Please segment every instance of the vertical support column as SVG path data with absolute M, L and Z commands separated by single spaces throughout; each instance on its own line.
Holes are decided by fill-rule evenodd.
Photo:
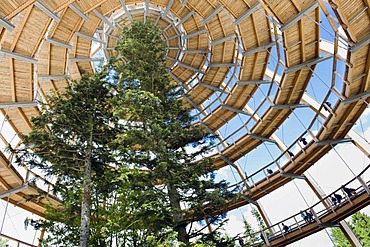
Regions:
M 272 234 L 274 233 L 274 229 L 270 228 L 271 224 L 272 226 L 271 222 L 268 217 L 267 214 L 262 205 L 260 202 L 257 202 L 257 206 L 256 204 L 257 209 L 261 216 L 264 222 L 268 228 L 271 235 Z
M 308 171 L 303 174 L 306 176 L 306 181 L 309 186 L 316 195 L 323 203 L 323 205 L 327 208 L 331 208 L 330 202 L 328 203 L 327 201 L 323 201 L 323 198 L 327 196 L 326 195 L 324 191 L 321 188 L 314 180 Z M 351 244 L 354 247 L 363 247 L 352 230 L 345 221 L 345 219 L 338 223 L 340 224 L 340 228 L 347 239 Z
M 255 206 L 256 204 L 257 209 L 261 216 L 264 222 L 269 229 L 270 233 L 273 233 L 273 229 L 270 228 L 271 224 L 272 226 L 271 222 L 268 217 L 267 214 L 262 206 L 260 202 L 256 202 Z M 244 183 L 248 191 L 249 189 L 250 191 L 250 187 L 248 184 L 245 176 L 243 172 L 238 164 L 234 164 L 234 167 L 237 171 L 240 177 Z
M 347 239 L 353 247 L 363 247 L 363 245 L 361 244 L 356 236 L 345 220 L 342 220 L 340 223 L 340 228 L 346 237 Z
M 305 172 L 304 175 L 306 178 L 305 180 L 307 184 L 308 184 L 311 189 L 320 200 L 321 200 L 323 204 L 326 208 L 330 208 L 330 202 L 324 201 L 322 199 L 327 196 L 326 195 L 324 191 L 321 188 L 315 181 L 312 176 L 311 176 L 309 172 Z
M 358 175 L 357 179 L 361 184 L 368 194 L 370 197 L 370 188 L 369 187 L 363 179 L 359 176 Z

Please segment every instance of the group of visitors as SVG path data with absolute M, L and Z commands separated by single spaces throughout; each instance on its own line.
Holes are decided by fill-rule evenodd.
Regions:
M 311 211 L 307 210 L 308 211 L 302 211 L 301 209 L 300 214 L 301 216 L 306 223 L 310 223 L 309 222 L 313 221 L 313 215 Z
M 305 223 L 309 223 L 315 220 L 312 212 L 309 209 L 304 211 L 302 210 L 300 211 L 300 215 L 305 222 Z M 343 199 L 343 196 L 337 193 L 333 193 L 330 198 L 334 206 L 340 205 Z M 356 190 L 352 188 L 348 188 L 344 186 L 341 187 L 342 190 L 348 197 L 349 198 L 355 195 L 356 195 Z M 291 230 L 289 226 L 288 226 L 283 223 L 281 223 L 282 227 L 282 232 L 287 233 Z M 238 241 L 240 246 L 244 246 L 245 245 L 244 241 L 242 237 L 238 237 Z M 266 243 L 266 237 L 261 231 L 260 238 L 264 243 Z M 267 173 L 271 175 L 273 172 L 271 169 L 267 169 Z
M 332 193 L 334 194 L 330 197 L 331 201 L 335 207 L 336 206 L 339 205 L 342 201 L 343 200 L 343 196 L 337 193 Z M 344 186 L 342 186 L 342 190 L 345 192 L 348 197 L 351 197 L 355 195 L 356 194 L 356 190 L 352 188 L 348 188 Z

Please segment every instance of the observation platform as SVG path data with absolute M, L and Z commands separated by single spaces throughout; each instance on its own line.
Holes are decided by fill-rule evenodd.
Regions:
M 285 246 L 324 229 L 328 227 L 338 227 L 340 222 L 370 204 L 370 164 L 355 178 L 351 180 L 335 191 L 307 209 L 301 210 L 304 212 L 311 212 L 313 218 L 305 220 L 301 218 L 300 212 L 273 225 L 268 228 L 264 229 L 265 235 L 261 235 L 260 231 L 253 234 L 250 236 L 257 235 L 259 240 L 258 243 L 254 243 L 250 246 L 260 246 L 261 242 L 263 242 L 261 238 L 263 236 L 268 239 L 263 246 L 277 246 L 275 247 Z M 343 188 L 347 188 L 352 182 L 357 182 L 361 185 L 355 189 L 350 196 Z M 333 204 L 331 198 L 335 194 L 342 195 L 343 201 Z M 288 230 L 284 230 L 282 224 L 285 224 L 288 228 Z

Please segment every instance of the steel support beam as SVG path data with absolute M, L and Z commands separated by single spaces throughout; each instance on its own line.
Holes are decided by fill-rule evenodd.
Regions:
M 204 123 L 201 121 L 200 120 L 200 124 L 205 127 L 208 131 L 210 133 L 215 136 L 218 136 L 213 130 Z
M 225 42 L 236 38 L 236 34 L 233 34 L 226 36 L 220 39 L 211 41 L 211 46 L 213 46 L 224 43 Z
M 221 154 L 220 153 L 220 158 L 225 161 L 228 165 L 230 165 L 235 168 L 237 169 L 237 166 L 229 159 L 225 156 Z
M 39 104 L 35 101 L 30 101 L 28 102 L 8 102 L 0 103 L 0 109 L 15 107 L 34 107 L 38 105 Z
M 167 16 L 167 15 L 173 4 L 174 0 L 169 0 L 167 3 L 167 5 L 163 13 L 163 16 Z
M 258 205 L 256 201 L 252 200 L 250 197 L 243 194 L 239 195 L 241 196 L 241 198 L 252 204 L 256 206 Z
M 69 76 L 65 74 L 63 75 L 38 75 L 37 78 L 40 82 L 41 81 L 54 80 L 58 80 L 67 79 Z
M 20 186 L 6 191 L 2 193 L 0 193 L 0 199 L 5 197 L 9 197 L 11 195 L 22 191 L 28 188 L 28 184 L 27 183 L 25 184 Z
M 258 9 L 261 7 L 261 3 L 259 2 L 258 2 L 249 9 L 242 14 L 234 21 L 234 25 L 237 25 L 241 23 L 239 22 L 241 22 L 246 18 L 247 18 L 251 15 Z
M 251 138 L 256 139 L 263 141 L 274 143 L 276 143 L 276 141 L 265 137 L 253 134 L 248 134 Z
M 122 31 L 124 28 L 122 25 L 115 21 L 113 25 L 115 25 L 121 29 Z
M 262 205 L 263 204 L 259 201 L 256 206 L 257 206 L 257 209 L 261 216 L 265 224 L 269 229 L 267 230 L 271 233 L 275 233 L 273 232 L 277 231 L 273 228 L 271 228 L 272 224 L 271 221 L 268 216 L 266 211 Z M 266 239 L 267 246 L 271 246 L 270 245 L 268 238 L 266 238 Z M 264 236 L 266 237 L 265 233 Z
M 306 177 L 301 175 L 289 173 L 281 173 L 279 174 L 283 177 L 286 177 L 296 179 L 306 179 Z
M 254 48 L 248 49 L 241 54 L 244 56 L 246 56 L 254 54 L 261 51 L 264 51 L 270 48 L 276 44 L 276 42 L 274 41 L 271 42 L 265 45 L 259 46 Z
M 131 14 L 128 10 L 126 4 L 125 5 L 125 0 L 120 0 L 120 2 L 122 6 L 122 7 L 124 10 L 127 17 L 130 21 L 133 21 Z
M 209 51 L 207 50 L 183 50 L 183 53 L 186 54 L 202 54 L 209 53 Z
M 81 10 L 73 4 L 69 4 L 68 6 L 78 15 L 83 19 L 86 21 L 90 20 L 89 19 L 87 15 L 83 13 L 83 11 Z
M 44 5 L 41 3 L 37 1 L 33 4 L 37 7 L 47 15 L 54 20 L 58 22 L 60 21 L 60 17 L 57 15 L 52 11 Z
M 0 25 L 4 27 L 6 29 L 11 32 L 15 29 L 15 26 L 11 23 L 7 19 L 0 17 Z
M 146 19 L 149 13 L 149 0 L 145 0 L 144 16 L 144 24 L 146 21 Z
M 280 105 L 272 105 L 271 108 L 274 109 L 289 109 L 304 108 L 309 107 L 309 105 L 305 104 L 288 104 L 284 105 L 282 104 Z
M 201 82 L 198 83 L 198 84 L 203 87 L 208 88 L 214 91 L 223 92 L 224 90 L 218 87 L 216 87 L 212 85 Z
M 308 13 L 312 11 L 318 7 L 319 5 L 318 1 L 314 1 L 310 6 L 303 10 L 288 21 L 283 25 L 280 28 L 281 32 L 283 32 L 294 24 L 298 22 L 300 20 Z
M 69 61 L 72 62 L 88 62 L 101 61 L 101 62 L 105 59 L 101 57 L 100 58 L 96 58 L 84 57 L 75 57 L 73 58 L 69 58 Z
M 349 242 L 350 242 L 352 246 L 357 247 L 363 247 L 363 246 L 359 241 L 357 237 L 353 232 L 351 228 L 349 226 L 345 220 L 342 220 L 339 224 L 339 226 L 342 231 L 346 237 Z
M 368 35 L 362 39 L 355 44 L 349 48 L 349 51 L 355 53 L 353 52 L 357 52 L 357 51 L 370 43 L 370 35 Z
M 191 66 L 183 63 L 173 58 L 169 57 L 166 57 L 170 60 L 177 62 L 177 65 L 193 71 L 200 73 L 202 73 L 202 71 L 197 68 Z
M 329 59 L 333 57 L 333 55 L 330 55 L 326 56 L 313 59 L 310 60 L 302 63 L 285 69 L 285 73 L 289 73 L 297 71 L 302 69 L 306 67 L 309 67 L 316 64 Z
M 370 98 L 370 90 L 365 92 L 364 92 L 354 96 L 348 98 L 342 101 L 342 102 L 344 105 L 355 102 L 361 100 L 366 100 L 369 96 Z
M 110 34 L 106 35 L 110 38 L 118 40 L 120 40 L 120 38 L 116 36 Z
M 246 56 L 248 56 L 254 54 L 261 51 L 265 51 L 270 48 L 274 46 L 276 44 L 275 41 L 272 41 L 272 42 L 266 45 L 259 46 L 254 48 L 248 49 L 241 54 L 245 57 Z
M 177 82 L 181 84 L 183 84 L 183 82 L 176 76 L 170 71 L 169 72 L 170 76 Z
M 115 27 L 112 22 L 110 22 L 106 16 L 101 13 L 96 9 L 95 8 L 92 12 L 98 17 L 111 28 L 114 29 Z
M 253 6 L 242 14 L 234 21 L 234 25 L 237 25 L 252 14 L 261 7 L 261 3 L 259 2 Z
M 180 36 L 179 35 L 175 35 L 171 37 L 166 38 L 168 39 L 166 40 L 169 41 L 173 39 L 180 38 Z
M 67 43 L 56 40 L 50 38 L 46 38 L 45 41 L 47 41 L 49 43 L 62 47 L 68 49 L 73 49 L 73 46 Z
M 206 31 L 205 29 L 201 29 L 201 30 L 196 31 L 183 36 L 183 39 L 189 39 L 193 37 L 195 37 L 206 32 Z
M 31 57 L 26 56 L 16 53 L 3 50 L 0 50 L 0 54 L 2 53 L 6 56 L 11 58 L 19 60 L 33 64 L 35 64 L 39 61 L 38 60 Z
M 204 25 L 215 16 L 220 12 L 223 10 L 223 6 L 222 5 L 218 6 L 215 10 L 214 8 L 214 11 L 204 18 L 201 22 L 202 25 Z
M 192 100 L 187 97 L 183 95 L 182 97 L 187 101 L 188 101 L 188 103 L 194 107 L 196 109 L 200 111 L 199 107 L 197 107 L 199 106 L 195 104 Z
M 182 24 L 183 23 L 192 16 L 195 12 L 196 11 L 192 10 L 190 12 L 181 19 L 180 20 L 180 21 L 175 25 L 176 27 Z
M 351 142 L 352 140 L 352 138 L 344 138 L 342 139 L 327 140 L 319 141 L 316 143 L 318 146 L 330 145 L 334 145 L 340 143 Z
M 353 139 L 352 140 L 356 147 L 360 149 L 366 156 L 370 158 L 370 143 L 362 136 L 357 132 L 355 130 L 351 129 L 348 133 L 348 136 Z
M 76 35 L 83 38 L 93 41 L 103 44 L 106 44 L 106 42 L 97 38 L 86 34 L 81 32 L 75 32 L 75 36 Z
M 247 81 L 243 80 L 241 81 L 237 81 L 236 84 L 241 86 L 248 85 L 254 85 L 269 84 L 272 82 L 268 80 L 249 80 Z
M 215 68 L 221 67 L 225 68 L 226 66 L 226 68 L 230 67 L 234 67 L 238 65 L 235 63 L 211 63 L 207 65 L 209 66 L 208 67 L 212 68 L 217 67 Z
M 243 114 L 249 116 L 251 115 L 243 110 L 224 104 L 221 104 L 221 108 L 232 111 L 238 113 Z

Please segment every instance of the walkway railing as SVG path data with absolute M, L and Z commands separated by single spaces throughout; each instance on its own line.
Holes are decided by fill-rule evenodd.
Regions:
M 7 246 L 14 246 L 15 243 L 17 247 L 25 246 L 30 247 L 37 247 L 37 245 L 31 244 L 15 238 L 2 234 L 0 234 L 0 237 L 3 237 L 1 238 L 7 240 L 6 245 Z
M 327 216 L 333 214 L 339 216 L 347 212 L 339 212 L 337 211 L 350 203 L 351 207 L 356 206 L 355 199 L 360 196 L 366 194 L 368 203 L 370 203 L 370 165 L 368 165 L 360 174 L 330 194 L 325 197 L 320 201 L 308 208 L 301 211 L 313 215 L 305 219 L 302 219 L 301 212 L 299 212 L 285 219 L 259 231 L 253 233 L 247 236 L 243 236 L 246 240 L 251 239 L 255 239 L 255 243 L 249 243 L 258 246 L 261 242 L 265 242 L 270 247 L 270 242 L 279 238 L 286 238 L 286 235 L 295 231 L 304 231 L 303 227 L 307 226 L 311 224 L 316 224 L 317 227 L 322 229 L 326 227 L 330 226 L 334 223 L 338 223 L 340 222 L 330 222 L 330 225 L 326 224 L 322 219 Z M 336 195 L 341 195 L 342 200 L 340 201 L 333 202 L 332 198 Z M 286 227 L 284 230 L 283 223 Z

